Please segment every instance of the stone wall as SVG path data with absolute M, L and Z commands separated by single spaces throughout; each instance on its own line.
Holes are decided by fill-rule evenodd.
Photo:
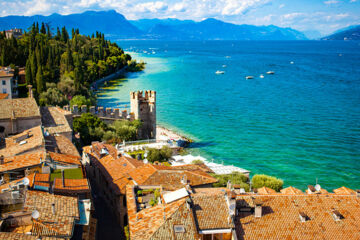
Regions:
M 79 116 L 83 113 L 87 113 L 88 112 L 100 118 L 105 119 L 113 119 L 115 120 L 119 119 L 128 120 L 132 120 L 134 119 L 133 114 L 129 114 L 126 109 L 122 111 L 121 112 L 119 108 L 106 108 L 99 106 L 90 106 L 89 108 L 85 105 L 80 106 L 74 105 L 71 107 L 67 105 L 63 107 L 63 109 L 71 112 L 75 117 Z

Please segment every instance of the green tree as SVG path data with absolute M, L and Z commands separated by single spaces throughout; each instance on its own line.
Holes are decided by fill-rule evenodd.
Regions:
M 246 176 L 238 172 L 234 172 L 230 174 L 212 174 L 212 176 L 216 178 L 219 181 L 215 183 L 214 182 L 213 187 L 226 187 L 228 182 L 230 181 L 232 185 L 238 185 L 237 187 L 243 188 L 246 190 L 244 191 L 249 191 L 250 188 L 248 182 L 249 182 L 249 178 Z
M 73 122 L 73 125 L 74 131 L 80 133 L 80 137 L 84 144 L 87 145 L 91 144 L 92 141 L 100 141 L 102 138 L 104 133 L 107 129 L 107 125 L 103 122 L 97 117 L 89 113 L 83 113 L 80 118 L 75 118 Z
M 159 162 L 164 162 L 169 160 L 172 155 L 172 151 L 168 146 L 164 146 L 160 149 L 152 148 L 148 148 L 147 151 L 148 151 L 148 155 L 147 157 L 148 161 L 153 163 L 154 162 L 158 161 Z
M 282 189 L 283 185 L 283 180 L 279 179 L 278 178 L 266 175 L 254 175 L 252 178 L 252 187 L 255 188 L 267 187 L 272 189 L 278 192 Z
M 29 57 L 28 60 L 26 62 L 25 72 L 25 76 L 26 84 L 28 85 L 32 85 L 33 83 L 32 75 L 31 66 L 31 62 Z
M 86 98 L 85 96 L 81 95 L 77 95 L 73 97 L 70 101 L 70 106 L 76 105 L 80 107 L 83 105 L 87 105 L 88 107 L 94 105 L 95 105 L 95 104 L 94 100 L 90 98 Z
M 68 102 L 63 93 L 57 88 L 55 83 L 51 83 L 49 84 L 45 84 L 47 85 L 47 89 L 46 92 L 42 92 L 39 97 L 39 104 L 42 106 L 54 106 L 58 105 L 59 106 L 63 106 L 67 104 Z
M 40 94 L 45 90 L 45 82 L 43 76 L 42 67 L 41 65 L 38 69 L 36 76 L 36 79 L 37 93 Z

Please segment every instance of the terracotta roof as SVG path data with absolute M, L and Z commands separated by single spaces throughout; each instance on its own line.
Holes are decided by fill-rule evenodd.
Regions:
M 191 186 L 195 186 L 214 183 L 218 180 L 200 170 L 189 171 L 187 170 L 178 170 L 171 167 L 156 165 L 147 164 L 143 166 L 133 170 L 128 173 L 135 182 L 140 185 L 160 185 L 166 190 L 175 190 L 184 187 L 185 184 L 182 183 L 182 179 L 186 179 Z
M 343 195 L 356 195 L 356 191 L 353 190 L 349 188 L 343 186 L 343 187 L 336 189 L 335 189 L 332 191 L 336 194 Z
M 238 239 L 298 239 L 360 239 L 360 199 L 354 195 L 320 194 L 295 194 L 257 195 L 250 194 L 249 196 L 238 196 L 236 201 L 247 201 L 246 198 L 253 197 L 263 202 L 262 209 L 262 216 L 259 218 L 255 218 L 254 214 L 250 212 L 240 212 L 235 222 L 237 235 Z M 344 218 L 336 222 L 332 214 L 334 210 L 338 211 Z M 304 222 L 300 221 L 299 213 L 306 215 L 308 220 Z
M 49 152 L 49 154 L 52 160 L 57 162 L 65 164 L 76 165 L 81 166 L 81 160 L 80 156 L 76 156 L 64 154 L 59 153 Z
M 113 146 L 106 144 L 97 143 L 93 143 L 92 146 L 84 147 L 82 150 L 95 160 L 94 163 L 102 172 L 102 174 L 106 177 L 108 182 L 112 182 L 111 186 L 117 194 L 125 193 L 125 186 L 128 184 L 132 184 L 132 181 L 129 177 L 128 173 L 136 168 L 144 165 L 141 161 L 131 158 L 123 156 L 117 158 L 117 150 Z M 106 148 L 109 154 L 102 157 L 100 156 L 100 152 L 102 148 Z
M 45 154 L 42 152 L 38 152 L 34 153 L 30 153 L 12 157 L 4 158 L 4 164 L 0 164 L 0 172 L 12 171 L 13 170 L 27 168 L 35 166 L 39 166 L 43 163 L 40 162 L 43 160 L 45 161 Z
M 71 112 L 66 111 L 58 107 L 41 107 L 40 110 L 42 119 L 42 123 L 45 129 L 46 130 L 51 134 L 59 133 L 72 132 L 71 126 L 69 124 L 65 116 L 71 114 Z
M 76 193 L 88 192 L 90 191 L 87 179 L 86 178 L 82 179 L 64 179 L 64 181 L 63 183 L 63 179 L 58 179 L 58 178 L 54 180 L 54 191 L 69 192 L 78 192 Z
M 14 73 L 12 72 L 6 71 L 2 69 L 0 69 L 0 77 L 13 77 Z
M 185 164 L 187 165 L 172 166 L 173 169 L 191 170 L 199 170 L 203 171 L 207 173 L 214 173 L 214 171 L 209 168 L 209 167 L 204 164 Z
M 156 230 L 154 234 L 149 238 L 152 240 L 166 239 L 187 240 L 196 240 L 201 238 L 197 231 L 196 226 L 194 223 L 194 217 L 192 211 L 190 211 L 185 203 L 182 203 L 179 207 L 166 221 L 161 227 Z M 184 232 L 175 232 L 174 227 L 176 226 L 180 226 L 184 227 Z
M 36 236 L 34 236 L 26 234 L 19 233 L 5 232 L 0 232 L 0 239 L 13 240 L 35 240 L 40 239 Z M 51 237 L 42 237 L 41 240 L 60 240 L 65 238 Z
M 280 192 L 284 194 L 291 195 L 291 194 L 295 195 L 298 194 L 302 194 L 304 193 L 300 190 L 291 186 L 284 189 L 281 189 Z
M 21 154 L 28 152 L 37 151 L 44 149 L 44 139 L 42 131 L 41 126 L 37 126 L 37 127 L 32 128 L 23 132 L 23 133 L 18 134 L 5 139 L 5 146 L 1 149 L 0 150 L 0 155 L 2 155 L 6 157 L 9 157 Z
M 50 174 L 43 173 L 45 174 L 39 173 L 35 173 L 33 179 L 33 185 L 41 186 L 49 188 L 50 186 Z M 31 184 L 29 185 L 32 187 L 34 187 Z
M 129 223 L 130 238 L 133 240 L 160 239 L 175 239 L 184 240 L 201 238 L 197 230 L 234 229 L 232 221 L 229 222 L 229 212 L 227 202 L 224 193 L 221 191 L 214 194 L 211 191 L 192 194 L 188 197 L 176 200 L 168 204 L 162 203 L 150 208 L 146 208 L 138 212 L 135 200 L 135 193 L 133 186 L 127 186 L 126 194 L 127 200 Z M 185 232 L 175 232 L 174 227 L 178 225 L 184 227 Z M 192 203 L 190 208 L 186 202 L 190 200 Z
M 17 99 L 1 99 L 0 102 L 0 119 L 7 119 L 26 118 L 41 118 L 39 108 L 34 98 L 19 98 Z
M 229 213 L 229 207 L 226 199 L 224 194 L 209 195 L 205 194 L 195 194 L 191 196 L 193 203 L 193 209 L 198 229 L 201 230 L 227 229 L 234 228 L 233 222 L 231 221 Z
M 135 195 L 132 187 L 128 185 L 126 188 L 127 196 L 128 215 L 129 221 L 129 226 L 130 238 L 133 240 L 139 240 L 148 239 L 165 223 L 165 219 L 167 219 L 174 213 L 179 209 L 179 207 L 185 203 L 185 199 L 181 199 L 173 202 L 169 204 L 159 204 L 153 207 L 145 209 L 139 212 L 136 211 Z
M 8 98 L 8 94 L 6 93 L 0 93 L 0 100 L 3 99 L 7 99 Z
M 80 155 L 77 149 L 73 143 L 66 137 L 62 135 L 56 135 L 54 136 L 50 136 L 46 137 L 47 144 L 46 149 L 53 152 L 56 152 L 69 155 L 78 156 L 80 157 Z
M 257 193 L 260 194 L 264 195 L 269 194 L 276 194 L 276 191 L 270 188 L 266 187 L 262 187 L 262 188 L 257 189 Z
M 38 223 L 33 223 L 33 230 L 35 234 L 44 235 L 46 236 L 50 232 L 51 236 L 60 236 L 65 237 L 66 235 L 69 239 L 72 236 L 75 223 L 75 220 L 79 219 L 79 213 L 78 202 L 77 198 L 73 197 L 63 196 L 51 194 L 46 192 L 36 191 L 27 191 L 25 204 L 24 209 L 25 210 L 31 211 L 35 209 L 40 212 L 40 216 L 38 220 L 37 218 Z M 55 204 L 55 214 L 53 213 L 52 208 L 52 204 Z

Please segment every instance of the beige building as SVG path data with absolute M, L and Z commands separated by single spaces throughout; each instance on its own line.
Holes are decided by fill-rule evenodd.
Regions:
M 16 99 L 0 99 L 0 134 L 6 135 L 19 133 L 31 128 L 41 125 L 41 118 L 40 111 L 35 99 L 31 98 L 20 98 Z
M 14 72 L 11 68 L 7 67 L 5 68 L 1 68 L 0 71 L 0 93 L 4 94 L 8 94 L 8 98 L 11 99 L 11 98 L 15 98 L 18 96 L 17 85 L 17 80 L 18 79 L 14 78 Z

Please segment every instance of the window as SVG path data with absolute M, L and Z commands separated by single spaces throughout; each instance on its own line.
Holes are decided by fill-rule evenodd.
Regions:
M 183 225 L 174 225 L 174 232 L 177 233 L 184 233 L 185 231 L 185 229 Z
M 6 81 L 4 80 L 2 80 L 2 85 L 6 85 Z
M 5 89 L 3 89 L 3 93 L 6 94 L 7 92 L 7 90 Z

